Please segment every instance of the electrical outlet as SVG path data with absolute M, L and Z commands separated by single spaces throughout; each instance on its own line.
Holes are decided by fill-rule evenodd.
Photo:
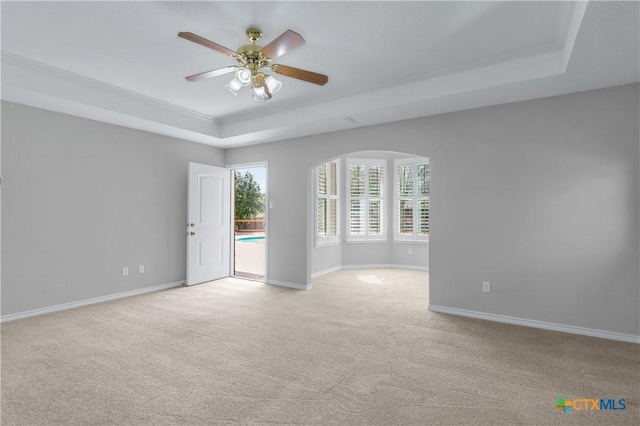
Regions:
M 138 273 L 140 274 L 144 274 L 144 265 L 139 265 L 138 268 Z
M 410 257 L 413 253 L 413 252 L 412 248 L 409 248 L 408 251 L 408 255 L 410 255 Z
M 128 276 L 129 272 L 128 267 L 123 267 L 122 270 L 122 276 Z
M 489 293 L 490 291 L 490 282 L 486 281 L 482 283 L 482 291 L 486 293 Z

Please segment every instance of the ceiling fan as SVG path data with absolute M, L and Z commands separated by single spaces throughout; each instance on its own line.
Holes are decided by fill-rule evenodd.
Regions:
M 304 40 L 299 34 L 291 30 L 286 31 L 267 45 L 263 47 L 257 44 L 258 40 L 262 37 L 262 33 L 259 29 L 249 28 L 246 32 L 251 44 L 240 46 L 236 52 L 232 50 L 194 34 L 190 32 L 180 32 L 177 36 L 199 44 L 236 59 L 238 64 L 185 77 L 189 81 L 197 81 L 235 72 L 235 78 L 225 86 L 235 96 L 242 87 L 251 85 L 253 92 L 253 98 L 258 101 L 268 100 L 281 88 L 282 83 L 263 71 L 265 69 L 281 75 L 294 78 L 319 85 L 325 85 L 328 81 L 328 76 L 317 73 L 279 64 L 271 64 L 272 60 L 303 44 Z

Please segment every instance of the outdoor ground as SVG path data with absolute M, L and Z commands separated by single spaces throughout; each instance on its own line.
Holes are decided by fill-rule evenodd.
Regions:
M 265 272 L 265 240 L 254 240 L 246 241 L 238 240 L 238 237 L 264 237 L 264 232 L 258 233 L 244 233 L 236 234 L 235 249 L 235 271 L 234 275 L 250 278 L 263 279 Z

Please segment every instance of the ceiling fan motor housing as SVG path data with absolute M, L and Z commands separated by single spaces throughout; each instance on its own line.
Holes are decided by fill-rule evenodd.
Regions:
M 237 51 L 239 55 L 238 61 L 244 66 L 250 69 L 254 75 L 259 72 L 260 68 L 270 67 L 270 59 L 263 55 L 261 51 L 263 47 L 252 43 L 251 45 L 245 45 L 240 47 Z

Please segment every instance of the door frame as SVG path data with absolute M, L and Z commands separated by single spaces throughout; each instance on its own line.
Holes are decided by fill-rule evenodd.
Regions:
M 265 217 L 265 260 L 264 258 L 265 264 L 264 279 L 255 281 L 267 283 L 268 279 L 269 253 L 269 229 L 269 211 L 272 207 L 272 206 L 269 200 L 269 172 L 268 161 L 256 161 L 258 162 L 238 163 L 224 166 L 227 168 L 233 173 L 231 180 L 231 219 L 234 224 L 235 222 L 235 173 L 236 169 L 239 169 L 255 167 L 264 167 L 265 169 Z M 235 276 L 233 274 L 235 270 L 235 252 L 234 248 L 235 242 L 235 225 L 231 226 L 230 247 L 230 272 L 231 276 Z M 241 277 L 236 277 L 237 278 L 244 279 Z

